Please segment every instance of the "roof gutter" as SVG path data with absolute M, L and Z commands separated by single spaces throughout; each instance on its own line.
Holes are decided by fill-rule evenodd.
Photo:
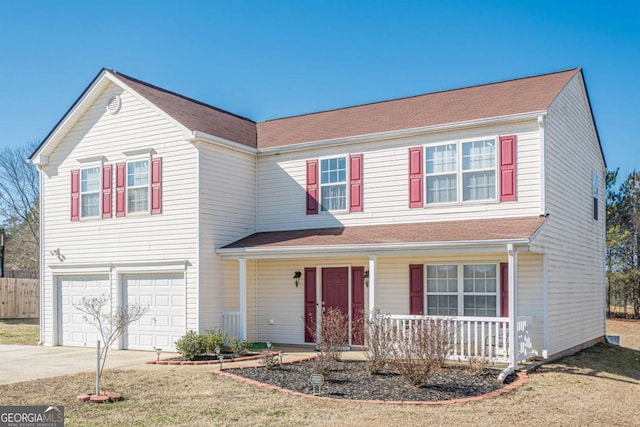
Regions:
M 219 248 L 214 251 L 223 259 L 260 258 L 299 258 L 325 256 L 329 253 L 333 255 L 366 255 L 370 254 L 385 255 L 392 255 L 428 253 L 436 251 L 441 254 L 449 251 L 453 253 L 470 252 L 476 252 L 480 249 L 484 252 L 504 252 L 506 245 L 511 244 L 517 246 L 517 250 L 524 252 L 529 251 L 530 238 L 520 239 L 472 241 L 435 242 L 417 243 L 386 243 L 339 245 L 314 245 L 298 246 L 251 248 Z
M 252 154 L 258 154 L 258 150 L 254 148 L 223 138 L 203 132 L 194 130 L 190 132 L 185 132 L 184 137 L 186 141 L 190 142 L 194 142 L 199 141 L 234 150 Z
M 469 127 L 494 125 L 518 121 L 535 120 L 541 115 L 546 115 L 546 110 L 504 116 L 487 118 L 429 126 L 360 135 L 341 138 L 337 138 L 300 143 L 283 146 L 264 148 L 258 148 L 258 154 L 276 154 L 294 151 L 314 149 L 327 146 L 349 144 L 398 138 L 458 129 Z

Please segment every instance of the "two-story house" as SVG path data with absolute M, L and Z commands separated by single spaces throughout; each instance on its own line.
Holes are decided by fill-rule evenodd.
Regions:
M 605 213 L 603 196 L 606 167 L 581 69 L 573 70 L 285 118 L 258 123 L 110 70 L 102 70 L 30 158 L 41 172 L 42 275 L 41 338 L 46 345 L 95 346 L 96 336 L 73 305 L 86 295 L 111 294 L 113 308 L 134 301 L 151 307 L 148 314 L 129 328 L 119 347 L 133 349 L 171 348 L 185 331 L 220 327 L 247 340 L 294 344 L 309 344 L 327 306 L 338 307 L 353 321 L 377 308 L 405 328 L 423 316 L 444 316 L 454 328 L 453 350 L 460 358 L 478 354 L 519 359 L 535 354 L 548 358 L 593 343 L 605 335 L 604 302 Z M 362 332 L 351 327 L 351 344 L 363 344 Z

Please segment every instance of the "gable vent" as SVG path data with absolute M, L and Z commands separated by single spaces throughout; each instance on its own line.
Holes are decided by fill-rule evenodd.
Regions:
M 117 95 L 113 95 L 108 98 L 106 106 L 107 111 L 111 114 L 115 114 L 120 110 L 121 104 L 121 100 L 119 96 Z

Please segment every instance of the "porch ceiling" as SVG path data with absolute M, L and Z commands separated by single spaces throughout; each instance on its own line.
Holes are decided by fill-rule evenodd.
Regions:
M 529 245 L 546 219 L 545 217 L 518 217 L 490 219 L 375 225 L 262 232 L 256 233 L 216 250 L 219 255 L 229 257 L 263 256 L 281 254 L 324 252 L 325 256 L 327 251 L 351 253 L 359 251 L 364 252 L 396 251 L 404 249 L 411 251 L 445 247 L 460 248 L 488 247 L 508 244 Z

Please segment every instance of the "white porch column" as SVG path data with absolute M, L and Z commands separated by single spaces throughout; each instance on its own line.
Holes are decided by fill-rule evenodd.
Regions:
M 518 343 L 517 336 L 517 282 L 516 284 L 517 276 L 516 271 L 517 265 L 516 263 L 517 259 L 515 251 L 512 244 L 508 244 L 507 247 L 508 257 L 509 303 L 509 366 L 515 368 L 517 367 L 518 352 L 517 345 Z
M 239 309 L 240 313 L 239 326 L 239 340 L 244 340 L 247 336 L 247 290 L 246 259 L 239 259 Z
M 371 319 L 376 308 L 375 299 L 376 275 L 376 263 L 377 257 L 374 255 L 369 255 L 369 283 L 368 287 L 369 291 L 369 315 Z

